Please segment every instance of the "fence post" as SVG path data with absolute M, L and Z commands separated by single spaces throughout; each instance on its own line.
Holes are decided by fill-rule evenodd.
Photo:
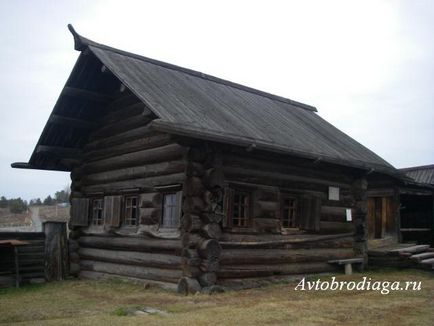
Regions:
M 66 224 L 65 222 L 43 222 L 43 231 L 45 234 L 45 274 L 47 281 L 61 280 L 65 279 L 68 274 L 68 250 Z

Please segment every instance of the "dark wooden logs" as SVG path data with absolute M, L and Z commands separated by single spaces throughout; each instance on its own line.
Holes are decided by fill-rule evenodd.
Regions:
M 201 214 L 206 208 L 206 206 L 203 200 L 199 197 L 185 197 L 183 203 L 183 209 L 184 213 Z
M 206 212 L 201 214 L 201 219 L 202 219 L 204 223 L 218 223 L 218 224 L 222 221 L 225 216 L 223 213 L 213 212 Z
M 220 259 L 220 265 L 243 264 L 268 264 L 289 263 L 312 262 L 318 262 L 338 259 L 351 258 L 355 256 L 354 252 L 352 248 L 348 248 L 344 249 L 227 249 L 223 250 Z
M 156 251 L 163 252 L 181 252 L 181 244 L 179 240 L 166 240 L 145 238 L 133 237 L 106 237 L 90 236 L 86 236 L 79 239 L 79 243 L 81 247 L 95 248 L 108 249 L 115 249 L 131 251 L 139 251 L 152 252 Z
M 361 178 L 354 181 L 351 189 L 355 202 L 353 217 L 353 221 L 355 228 L 355 233 L 354 250 L 358 256 L 363 256 L 365 260 L 365 265 L 367 262 L 367 225 L 366 227 L 367 219 L 367 182 L 365 178 Z
M 351 173 L 342 173 L 342 167 L 334 167 L 330 166 L 321 169 L 313 165 L 310 166 L 306 161 L 300 162 L 293 158 L 273 157 L 273 161 L 268 157 L 260 155 L 258 156 L 246 154 L 243 154 L 239 153 L 225 153 L 222 155 L 223 159 L 223 164 L 224 170 L 228 167 L 242 167 L 248 169 L 252 169 L 260 171 L 272 171 L 287 175 L 292 175 L 307 176 L 316 179 L 321 179 L 333 184 L 337 182 L 341 184 L 346 184 L 348 189 L 352 181 Z
M 92 133 L 90 137 L 93 140 L 102 139 L 105 137 L 110 136 L 114 134 L 117 134 L 140 127 L 147 124 L 152 120 L 151 116 L 146 113 L 149 113 L 144 106 L 141 113 L 128 117 L 118 121 L 110 122 L 112 123 L 107 123 L 103 125 Z
M 268 185 L 283 185 L 294 182 L 301 182 L 310 185 L 320 185 L 327 186 L 332 183 L 338 186 L 343 188 L 348 186 L 348 184 L 343 183 L 335 181 L 321 179 L 319 178 L 309 177 L 292 173 L 282 173 L 276 172 L 268 167 L 267 169 L 260 170 L 254 169 L 250 169 L 243 167 L 230 167 L 224 166 L 223 170 L 226 177 L 244 182 L 261 184 Z
M 179 280 L 178 284 L 178 288 L 177 289 L 178 293 L 185 295 L 191 294 L 195 294 L 201 291 L 201 287 L 197 279 L 187 277 L 183 277 Z
M 108 250 L 91 248 L 80 248 L 79 253 L 81 259 L 116 263 L 130 265 L 136 265 L 150 267 L 155 267 L 171 269 L 179 269 L 181 266 L 181 257 L 173 255 L 153 253 L 129 251 Z
M 97 150 L 100 149 L 107 148 L 118 145 L 141 138 L 147 137 L 153 135 L 155 135 L 155 131 L 151 130 L 148 125 L 140 127 L 127 131 L 99 140 L 91 141 L 87 143 L 85 147 L 85 151 Z
M 221 253 L 222 252 L 221 247 L 218 241 L 214 239 L 208 239 L 201 242 L 198 248 L 199 255 L 203 258 L 208 259 L 218 259 Z
M 200 197 L 204 192 L 205 190 L 203 186 L 202 181 L 199 177 L 189 177 L 185 179 L 183 191 L 185 196 L 196 196 Z
M 180 158 L 184 155 L 186 149 L 177 144 L 170 144 L 164 146 L 148 149 L 138 151 L 124 154 L 88 163 L 83 168 L 86 173 L 99 172 L 133 166 L 138 166 L 152 163 L 168 161 Z
M 182 267 L 183 276 L 191 277 L 193 278 L 197 278 L 201 273 L 201 269 L 200 271 L 199 267 L 185 264 Z
M 348 233 L 332 234 L 323 235 L 295 236 L 290 236 L 285 239 L 281 239 L 271 240 L 262 236 L 253 236 L 256 241 L 252 241 L 250 237 L 243 236 L 239 239 L 235 238 L 233 234 L 229 241 L 221 241 L 220 243 L 223 248 L 264 248 L 300 248 L 312 247 L 313 248 L 331 248 L 342 247 L 342 242 L 347 243 L 349 240 L 352 244 L 353 232 Z M 337 240 L 337 244 L 332 244 Z
M 221 268 L 217 273 L 218 278 L 240 278 L 263 277 L 278 275 L 307 274 L 316 273 L 333 272 L 338 270 L 337 267 L 326 262 L 306 262 L 308 263 L 288 264 L 262 265 L 234 265 Z
M 198 280 L 201 286 L 203 287 L 207 287 L 215 284 L 217 280 L 217 276 L 216 273 L 210 272 L 205 272 L 207 273 L 202 273 L 198 278 Z
M 134 277 L 143 279 L 147 279 L 159 281 L 176 283 L 182 275 L 181 270 L 156 268 L 152 267 L 148 267 L 144 268 L 142 266 L 126 265 L 114 263 L 102 262 L 87 260 L 81 260 L 80 264 L 81 270 L 86 270 L 124 276 Z
M 99 147 L 93 150 L 88 151 L 83 154 L 86 160 L 93 161 L 100 160 L 106 158 L 124 154 L 147 149 L 161 147 L 168 144 L 172 143 L 170 135 L 162 134 L 156 134 L 154 135 L 150 135 L 147 137 L 141 137 L 128 142 L 124 142 L 118 145 L 100 148 Z
M 189 162 L 186 169 L 186 173 L 187 177 L 200 177 L 204 175 L 205 171 L 203 165 L 200 163 L 193 162 Z
M 78 275 L 80 271 L 80 267 L 79 263 L 70 263 L 69 270 L 69 274 L 73 276 L 78 276 Z
M 219 270 L 220 266 L 219 260 L 214 258 L 209 258 L 211 259 L 203 259 L 200 264 L 200 269 L 205 272 L 215 272 Z
M 175 173 L 177 174 L 163 175 L 158 176 L 143 178 L 138 178 L 125 181 L 121 181 L 87 186 L 83 186 L 82 189 L 83 191 L 88 193 L 101 192 L 108 192 L 119 191 L 127 189 L 138 189 L 136 188 L 152 189 L 156 186 L 167 184 L 178 184 L 183 182 L 185 175 L 184 173 Z
M 219 224 L 215 223 L 207 223 L 201 230 L 201 234 L 205 237 L 211 239 L 220 239 L 220 238 L 222 234 L 222 230 Z
M 149 177 L 179 173 L 183 172 L 185 169 L 185 163 L 180 160 L 176 161 L 171 161 L 163 162 L 131 167 L 109 171 L 101 172 L 92 174 L 88 174 L 84 177 L 82 183 L 88 185 L 120 181 L 129 180 L 137 178 Z
M 181 238 L 181 241 L 183 248 L 193 248 L 197 247 L 199 243 L 203 241 L 203 239 L 200 235 L 196 233 L 191 233 L 187 232 L 183 234 Z
M 73 239 L 69 239 L 68 242 L 68 248 L 69 252 L 74 252 L 78 250 L 79 249 L 79 245 L 77 241 Z
M 207 170 L 206 169 L 203 179 L 204 184 L 208 189 L 212 189 L 216 187 L 223 187 L 224 185 L 224 176 L 221 168 L 212 168 Z
M 196 215 L 190 214 L 184 214 L 182 217 L 181 221 L 181 225 L 182 229 L 188 232 L 197 231 L 202 227 L 202 223 L 200 217 Z

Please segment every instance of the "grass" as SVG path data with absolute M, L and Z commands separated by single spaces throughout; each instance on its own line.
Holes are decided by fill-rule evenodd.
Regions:
M 276 284 L 262 288 L 212 295 L 198 295 L 186 297 L 154 288 L 145 289 L 143 286 L 118 280 L 102 281 L 81 281 L 75 280 L 37 285 L 31 285 L 16 289 L 12 288 L 0 290 L 0 324 L 13 325 L 133 325 L 141 324 L 158 325 L 300 325 L 434 325 L 434 273 L 415 270 L 397 271 L 393 269 L 349 276 L 339 275 L 336 279 L 347 281 L 360 281 L 363 275 L 372 278 L 372 281 L 422 281 L 422 291 L 398 291 L 385 295 L 371 291 L 293 291 L 298 282 Z M 140 316 L 131 316 L 126 313 L 132 309 L 147 306 L 170 312 L 169 316 L 150 315 Z M 330 280 L 331 276 L 322 275 L 321 280 Z

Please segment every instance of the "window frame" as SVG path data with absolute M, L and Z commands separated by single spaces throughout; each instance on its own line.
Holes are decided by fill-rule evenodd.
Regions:
M 235 229 L 239 229 L 244 230 L 252 227 L 253 216 L 252 201 L 252 189 L 246 189 L 235 187 L 230 187 L 230 195 L 228 209 L 227 220 L 227 224 L 229 228 Z M 234 225 L 234 218 L 233 214 L 234 214 L 235 197 L 237 193 L 243 195 L 247 197 L 247 204 L 244 205 L 246 216 L 244 219 L 246 221 L 245 225 Z
M 140 198 L 139 194 L 130 194 L 128 195 L 124 195 L 122 199 L 123 201 L 122 205 L 123 209 L 122 221 L 121 226 L 128 227 L 138 227 L 139 223 Z M 137 204 L 127 207 L 127 203 L 129 199 L 135 199 Z M 131 214 L 133 214 L 133 208 L 135 208 L 135 216 L 127 216 L 127 211 L 129 207 L 131 210 Z M 135 224 L 132 224 L 131 221 L 135 221 Z
M 95 198 L 91 198 L 90 213 L 90 221 L 89 225 L 92 226 L 103 226 L 105 222 L 104 213 L 104 197 L 93 197 Z M 100 216 L 95 218 L 94 214 L 95 212 L 95 207 L 94 207 L 96 202 L 100 202 L 100 207 L 97 207 L 98 211 L 100 212 Z
M 284 229 L 299 229 L 298 216 L 298 197 L 290 194 L 283 193 L 280 197 L 280 214 L 281 228 Z M 284 212 L 286 208 L 285 201 L 285 200 L 289 200 L 287 199 L 293 200 L 293 206 L 287 208 L 293 211 L 294 226 L 284 226 L 284 220 L 285 214 Z

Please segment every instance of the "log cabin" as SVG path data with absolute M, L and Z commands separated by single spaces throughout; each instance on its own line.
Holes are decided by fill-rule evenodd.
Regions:
M 56 103 L 29 161 L 25 163 L 13 163 L 11 167 L 20 168 L 67 171 L 71 172 L 70 273 L 85 278 L 97 278 L 113 275 L 176 286 L 180 292 L 212 291 L 220 286 L 235 287 L 289 275 L 300 275 L 336 271 L 340 266 L 330 262 L 355 258 L 367 259 L 367 199 L 369 182 L 380 184 L 383 180 L 397 182 L 402 174 L 383 159 L 321 118 L 314 107 L 195 71 L 102 45 L 81 36 L 69 25 L 79 57 Z

